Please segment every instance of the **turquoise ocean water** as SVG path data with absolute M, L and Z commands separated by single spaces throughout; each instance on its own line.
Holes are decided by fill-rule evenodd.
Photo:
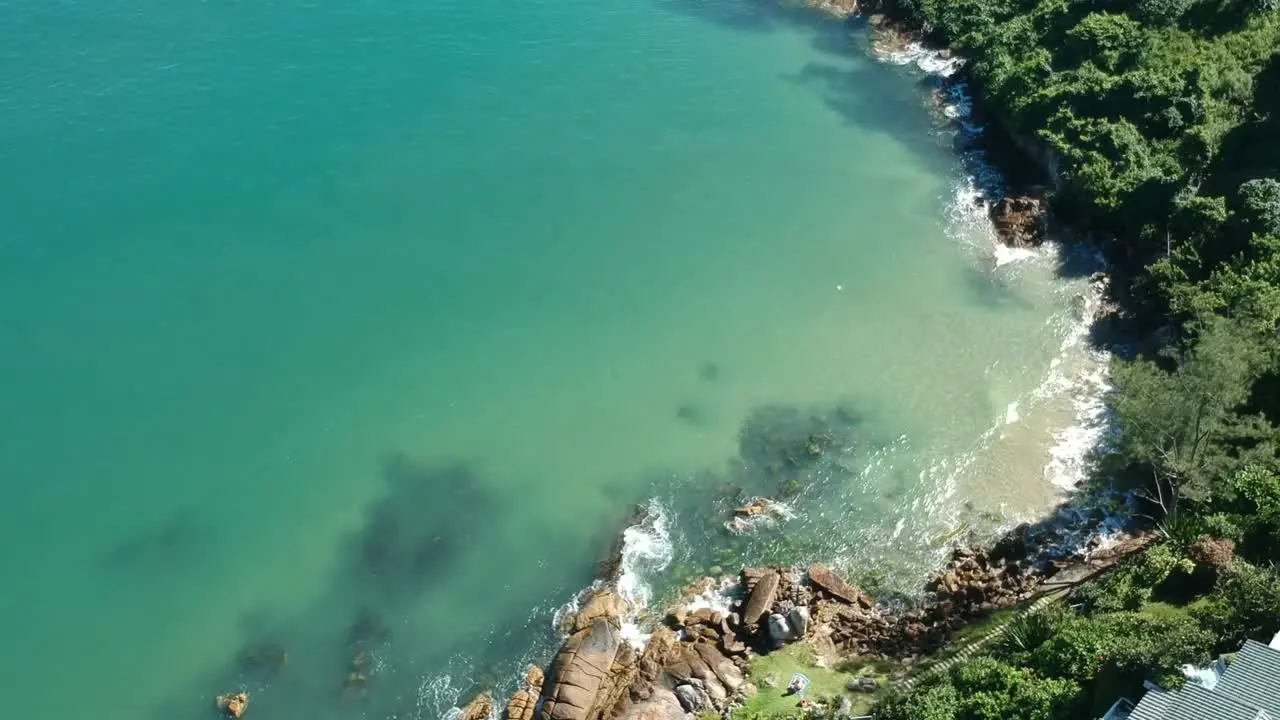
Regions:
M 631 505 L 656 498 L 668 522 L 669 563 L 654 563 L 654 594 L 709 565 L 758 556 L 921 568 L 964 505 L 1032 511 L 1053 497 L 1042 469 L 1071 410 L 1051 402 L 1079 281 L 1060 279 L 1048 255 L 996 267 L 988 240 L 955 199 L 963 168 L 931 114 L 926 80 L 858 53 L 859 28 L 750 0 L 580 0 L 388 2 L 0 0 L 0 471 L 4 477 L 0 667 L 11 717 L 154 720 L 207 716 L 217 691 L 251 689 L 250 718 L 436 718 L 477 688 L 509 688 L 522 662 L 548 659 L 553 611 L 586 584 Z M 737 539 L 719 528 L 726 507 L 745 495 L 801 490 L 790 530 Z M 363 699 L 341 691 L 355 647 L 373 647 L 377 664 Z M 787 451 L 819 437 L 824 457 L 788 464 Z

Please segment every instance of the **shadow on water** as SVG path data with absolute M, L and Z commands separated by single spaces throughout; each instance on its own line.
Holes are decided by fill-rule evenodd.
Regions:
M 217 525 L 209 521 L 206 513 L 201 513 L 197 508 L 189 507 L 176 512 L 159 523 L 112 546 L 102 555 L 107 572 L 145 576 L 150 575 L 170 574 L 196 565 L 211 546 L 216 544 Z
M 592 577 L 591 549 L 566 549 L 562 543 L 543 552 L 541 563 L 557 560 L 562 571 L 548 573 L 546 584 L 519 588 L 503 587 L 502 567 L 485 567 L 495 562 L 495 549 L 478 550 L 489 528 L 504 526 L 522 507 L 515 498 L 496 491 L 494 482 L 467 464 L 423 465 L 396 453 L 381 465 L 387 493 L 367 510 L 359 530 L 337 543 L 335 571 L 319 593 L 279 612 L 259 609 L 244 616 L 239 634 L 245 643 L 235 655 L 155 710 L 153 719 L 195 716 L 205 707 L 211 716 L 214 694 L 242 689 L 251 693 L 251 713 L 262 718 L 432 718 L 478 689 L 472 685 L 514 678 L 524 654 L 549 652 L 555 641 L 550 629 L 552 607 L 538 608 L 537 603 L 549 597 L 565 598 Z M 478 598 L 486 614 L 469 619 L 455 596 L 477 574 L 491 573 L 492 597 Z M 498 627 L 484 625 L 495 614 L 511 620 Z
M 819 94 L 825 105 L 846 123 L 899 141 L 929 166 L 936 166 L 946 158 L 939 154 L 939 136 L 928 111 L 930 94 L 939 84 L 935 79 L 871 60 L 868 28 L 865 19 L 858 17 L 839 19 L 828 16 L 802 2 L 783 0 L 658 0 L 663 9 L 733 30 L 754 33 L 799 30 L 807 34 L 810 48 L 831 58 L 832 62 L 812 62 L 782 77 Z
M 691 473 L 661 473 L 603 489 L 618 511 L 585 517 L 568 529 L 552 522 L 530 527 L 526 521 L 537 505 L 466 463 L 425 465 L 398 454 L 382 463 L 386 493 L 367 509 L 357 530 L 337 543 L 333 574 L 317 593 L 289 607 L 246 614 L 240 630 L 241 650 L 187 688 L 174 688 L 172 698 L 145 718 L 159 720 L 210 711 L 215 693 L 243 689 L 251 694 L 251 713 L 262 718 L 434 720 L 483 689 L 509 694 L 526 662 L 547 662 L 559 641 L 551 625 L 556 608 L 596 577 L 635 504 L 656 496 L 668 511 L 674 564 L 645 579 L 660 597 L 710 569 L 733 570 L 744 561 L 792 563 L 839 557 L 881 568 L 889 554 L 914 559 L 889 573 L 909 586 L 925 572 L 917 567 L 930 548 L 922 529 L 933 530 L 935 517 L 912 522 L 908 507 L 935 489 L 905 474 L 890 484 L 878 473 L 866 472 L 895 441 L 876 435 L 862 406 L 847 402 L 814 408 L 778 405 L 756 408 L 740 426 L 738 453 L 721 468 Z M 787 501 L 797 518 L 759 532 L 733 534 L 724 525 L 735 507 L 758 495 Z M 515 527 L 519 550 L 502 547 L 505 528 Z M 515 561 L 535 572 L 512 572 Z
M 657 0 L 659 6 L 665 10 L 730 29 L 756 33 L 763 33 L 798 27 L 806 27 L 821 31 L 829 26 L 839 24 L 799 2 L 784 0 Z

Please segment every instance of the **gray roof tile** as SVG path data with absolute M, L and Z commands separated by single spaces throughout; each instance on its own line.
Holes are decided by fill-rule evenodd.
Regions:
M 1167 710 L 1174 697 L 1172 693 L 1156 690 L 1151 690 L 1144 695 L 1129 716 L 1129 720 L 1165 720 Z
M 1264 644 L 1249 640 L 1236 655 L 1236 659 L 1215 688 L 1214 692 L 1225 695 L 1248 705 L 1264 710 L 1271 716 L 1280 716 L 1280 650 L 1271 648 Z

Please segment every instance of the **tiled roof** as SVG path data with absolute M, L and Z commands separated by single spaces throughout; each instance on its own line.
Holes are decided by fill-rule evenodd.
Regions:
M 1151 690 L 1141 699 L 1129 716 L 1129 720 L 1165 720 L 1168 707 L 1174 698 L 1173 694 L 1158 690 Z
M 1272 720 L 1266 713 L 1255 706 L 1251 706 L 1223 693 L 1219 690 L 1210 691 L 1193 684 L 1188 684 L 1176 693 L 1161 720 Z
M 1177 691 L 1152 690 L 1145 695 L 1129 716 L 1129 720 L 1280 720 L 1280 650 L 1252 641 L 1248 641 L 1237 654 L 1235 661 L 1211 691 L 1191 682 Z
M 1237 654 L 1235 660 L 1215 689 L 1215 693 L 1223 694 L 1244 703 L 1266 711 L 1271 716 L 1280 718 L 1280 651 L 1249 639 Z

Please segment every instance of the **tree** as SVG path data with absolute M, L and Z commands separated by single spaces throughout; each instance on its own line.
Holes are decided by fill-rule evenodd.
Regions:
M 1253 15 L 1262 15 L 1275 12 L 1280 10 L 1280 0 L 1247 0 L 1247 4 L 1248 12 Z
M 1217 316 L 1206 316 L 1193 325 L 1195 339 L 1180 351 L 1161 354 L 1176 367 L 1169 373 L 1152 361 L 1119 362 L 1115 369 L 1116 388 L 1114 406 L 1119 434 L 1117 449 L 1123 459 L 1149 466 L 1153 476 L 1147 494 L 1167 512 L 1173 510 L 1180 496 L 1203 501 L 1210 496 L 1215 475 L 1222 470 L 1223 442 L 1238 427 L 1234 411 L 1248 399 L 1251 385 L 1266 367 L 1267 354 L 1261 338 L 1241 323 Z
M 1011 666 L 989 657 L 979 657 L 954 666 L 951 671 L 951 680 L 959 696 L 959 709 L 956 720 L 1003 720 L 1014 717 L 1024 720 L 1052 720 L 1076 702 L 1079 694 L 1079 685 L 1069 680 L 1044 678 L 1028 670 Z
M 1139 17 L 1147 24 L 1157 27 L 1171 26 L 1178 22 L 1196 2 L 1196 0 L 1139 0 L 1137 8 Z
M 1079 700 L 1080 689 L 1077 684 L 1068 680 L 1043 677 L 1029 670 L 1012 666 L 989 657 L 978 657 L 956 664 L 947 674 L 937 676 L 908 692 L 889 696 L 877 704 L 875 711 L 876 720 L 1003 720 L 1014 717 L 1024 720 L 1051 720 L 1069 717 L 1069 712 Z
M 1280 235 L 1280 182 L 1273 178 L 1261 178 L 1247 181 L 1241 184 L 1239 191 L 1243 219 L 1254 232 L 1262 234 Z M 1279 3 L 1280 0 L 1272 0 Z
M 1280 630 L 1280 572 L 1274 567 L 1258 567 L 1238 559 L 1229 569 L 1221 574 L 1215 590 L 1206 603 L 1195 610 L 1195 616 L 1201 624 L 1211 629 L 1219 637 L 1219 649 L 1228 650 L 1237 647 L 1246 637 L 1264 641 Z
M 956 720 L 959 707 L 958 691 L 944 677 L 926 685 L 919 686 L 905 693 L 892 693 L 875 705 L 875 717 L 879 720 Z

